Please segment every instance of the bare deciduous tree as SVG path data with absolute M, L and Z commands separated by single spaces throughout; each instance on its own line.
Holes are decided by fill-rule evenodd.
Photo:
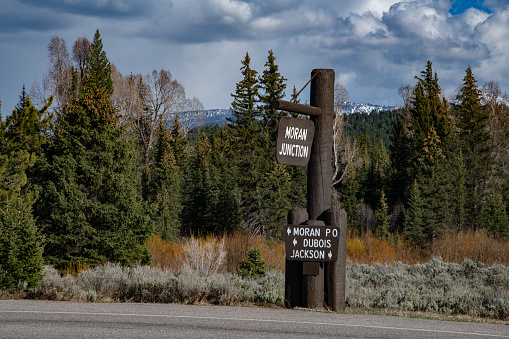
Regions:
M 124 76 L 116 69 L 115 65 L 111 64 L 111 74 L 113 85 L 113 92 L 110 100 L 117 110 L 119 115 L 119 124 L 122 126 L 127 126 L 129 131 L 137 133 L 134 124 L 142 118 L 144 108 L 141 88 L 143 87 L 142 76 L 139 74 Z
M 72 51 L 72 58 L 74 62 L 78 77 L 77 81 L 79 82 L 77 88 L 79 88 L 82 78 L 83 80 L 85 69 L 87 64 L 87 60 L 89 59 L 91 51 L 91 44 L 89 40 L 85 37 L 79 37 L 74 43 Z
M 494 147 L 494 156 L 497 163 L 499 163 L 504 159 L 509 159 L 509 138 L 507 137 L 509 134 L 509 106 L 508 108 L 509 98 L 507 93 L 503 93 L 498 83 L 491 81 L 484 85 L 481 89 L 483 99 L 483 103 L 488 111 L 489 115 L 489 121 L 488 123 L 491 134 Z
M 186 136 L 189 130 L 195 126 L 203 124 L 205 120 L 205 114 L 203 111 L 203 106 L 201 102 L 195 97 L 191 98 L 193 99 L 188 99 L 187 108 L 188 112 L 182 113 L 176 113 L 182 115 L 178 117 L 181 124 L 182 131 L 181 132 L 184 137 Z
M 405 133 L 411 125 L 411 120 L 410 109 L 411 109 L 414 87 L 407 84 L 408 85 L 401 86 L 398 90 L 398 94 L 402 97 L 403 103 L 402 109 L 399 111 L 401 116 L 403 126 Z
M 334 155 L 332 185 L 333 186 L 341 182 L 347 175 L 349 166 L 353 161 L 357 152 L 356 142 L 351 140 L 344 134 L 345 121 L 342 112 L 344 105 L 348 99 L 349 94 L 345 87 L 338 83 L 335 87 L 335 99 L 334 104 L 335 116 L 333 128 L 333 136 L 334 140 L 333 145 L 333 157 Z
M 45 86 L 35 79 L 32 84 L 28 93 L 33 103 L 36 107 L 40 107 L 44 106 L 45 102 L 46 102 L 47 98 L 51 96 L 51 94 L 47 93 L 48 89 L 48 86 Z
M 112 72 L 114 87 L 118 88 L 114 92 L 113 99 L 120 110 L 121 115 L 124 116 L 124 123 L 129 122 L 134 130 L 144 150 L 144 166 L 148 170 L 150 163 L 150 151 L 156 140 L 156 133 L 160 120 L 166 125 L 170 125 L 175 119 L 176 115 L 185 112 L 203 110 L 203 106 L 197 98 L 187 99 L 184 87 L 174 79 L 169 71 L 165 70 L 155 71 L 143 77 L 137 75 L 131 76 L 121 79 L 116 72 Z M 186 118 L 181 120 L 185 135 L 196 119 L 193 115 L 187 114 Z
M 54 95 L 56 105 L 59 109 L 67 101 L 72 87 L 72 66 L 64 39 L 57 36 L 52 37 L 48 46 L 49 62 L 48 73 L 42 85 L 46 87 L 45 89 Z
M 406 111 L 407 110 L 409 109 L 411 105 L 412 95 L 414 88 L 411 86 L 407 84 L 408 85 L 401 86 L 398 90 L 398 94 L 402 97 L 403 103 L 403 107 Z

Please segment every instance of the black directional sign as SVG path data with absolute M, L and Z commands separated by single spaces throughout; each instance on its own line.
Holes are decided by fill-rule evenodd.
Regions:
M 276 158 L 279 163 L 288 165 L 307 166 L 310 158 L 312 145 L 314 134 L 314 125 L 311 120 L 283 117 L 279 123 L 276 150 Z
M 337 260 L 337 256 L 339 243 L 339 236 L 340 228 L 335 226 L 321 226 L 299 225 L 287 225 L 285 229 L 286 260 L 308 261 L 333 262 Z

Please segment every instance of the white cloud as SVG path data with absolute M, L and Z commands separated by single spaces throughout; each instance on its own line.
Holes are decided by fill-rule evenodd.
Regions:
M 483 60 L 481 60 L 481 72 L 489 77 L 496 78 L 503 78 L 507 79 L 509 76 L 509 71 L 508 67 L 509 61 L 509 7 L 507 10 L 494 12 L 490 18 L 479 25 L 477 33 L 475 36 L 478 40 L 483 42 L 488 48 L 490 52 L 490 57 Z
M 282 69 L 286 69 L 290 87 L 294 84 L 298 87 L 304 84 L 311 69 L 321 67 L 336 68 L 338 80 L 351 87 L 351 98 L 373 96 L 377 101 L 393 102 L 400 85 L 414 82 L 414 76 L 424 69 L 427 60 L 433 61 L 443 87 L 447 89 L 457 87 L 468 65 L 482 67 L 476 74 L 484 78 L 484 74 L 495 74 L 494 67 L 508 68 L 503 64 L 508 34 L 496 27 L 507 25 L 502 14 L 494 15 L 475 9 L 470 9 L 460 15 L 449 15 L 451 4 L 449 0 L 389 1 L 360 0 L 338 2 L 331 0 L 317 2 L 313 0 L 245 1 L 213 0 L 204 5 L 200 0 L 175 0 L 172 7 L 159 12 L 160 19 L 147 23 L 142 35 L 149 39 L 153 36 L 177 46 L 182 43 L 189 46 L 187 57 L 180 60 L 188 65 L 199 63 L 199 67 L 183 67 L 189 70 L 188 77 L 208 79 L 208 74 L 197 75 L 195 68 L 216 75 L 215 70 L 223 67 L 223 78 L 234 79 L 246 50 L 249 50 L 253 63 L 259 62 L 258 71 L 262 70 L 267 50 L 279 46 L 280 50 L 275 52 Z M 207 93 L 218 91 L 216 95 L 200 94 L 205 97 L 224 97 L 216 86 L 200 92 Z M 201 55 L 193 56 L 195 48 L 207 50 Z M 495 28 L 504 33 L 491 35 Z M 496 60 L 496 66 L 488 67 Z M 222 59 L 229 61 L 221 64 Z M 504 13 L 508 10 L 499 9 Z
M 356 73 L 353 71 L 348 71 L 342 73 L 336 74 L 336 82 L 337 82 L 345 86 L 348 86 L 352 84 L 355 80 L 357 77 Z
M 353 14 L 348 17 L 348 19 L 353 28 L 353 33 L 358 37 L 364 37 L 368 35 L 379 35 L 381 38 L 381 35 L 385 35 L 387 28 L 380 20 L 374 17 L 372 13 L 366 13 L 362 16 Z
M 230 94 L 240 79 L 240 62 L 248 50 L 252 58 L 253 68 L 262 72 L 269 48 L 273 49 L 282 74 L 288 78 L 287 95 L 295 84 L 298 90 L 306 83 L 313 68 L 332 68 L 336 70 L 337 79 L 346 85 L 352 100 L 388 103 L 399 101 L 397 90 L 400 85 L 415 83 L 414 76 L 424 69 L 427 60 L 431 60 L 438 74 L 440 85 L 447 90 L 460 86 L 466 68 L 470 65 L 480 84 L 491 79 L 499 82 L 504 90 L 509 90 L 509 5 L 506 0 L 484 0 L 483 5 L 491 9 L 492 14 L 472 8 L 458 15 L 450 15 L 451 2 L 447 0 L 416 0 L 404 1 L 382 0 L 180 0 L 165 1 L 155 0 L 49 0 L 44 2 L 33 0 L 7 0 L 0 15 L 0 43 L 14 53 L 29 50 L 38 61 L 31 64 L 46 63 L 46 47 L 52 35 L 63 36 L 70 47 L 74 39 L 84 35 L 91 39 L 96 28 L 100 28 L 105 50 L 122 73 L 145 73 L 162 68 L 170 70 L 178 81 L 182 82 L 190 95 L 196 95 L 207 107 L 218 108 L 231 102 Z M 13 78 L 15 93 L 4 94 L 9 85 L 1 83 L 0 94 L 6 112 L 6 100 L 16 100 L 21 82 L 30 85 L 34 78 L 40 78 L 45 69 L 37 73 L 31 67 L 18 82 Z M 26 59 L 0 56 L 0 73 L 11 74 L 7 69 L 23 68 L 15 61 Z M 305 90 L 300 97 L 306 99 Z
M 469 8 L 463 13 L 459 16 L 459 18 L 469 29 L 468 33 L 474 33 L 475 29 L 479 26 L 478 25 L 486 21 L 490 16 L 491 15 L 483 11 L 473 8 Z
M 379 19 L 382 17 L 383 13 L 388 11 L 393 4 L 398 3 L 398 1 L 392 0 L 348 0 L 344 1 L 331 0 L 327 1 L 327 5 L 334 9 L 342 18 L 346 18 L 352 14 L 363 15 L 367 13 L 371 13 L 371 14 Z M 308 0 L 309 4 L 317 2 L 313 0 Z
M 86 16 L 99 17 L 105 17 L 109 18 L 114 17 L 120 17 L 125 18 L 142 16 L 151 11 L 156 0 L 134 0 L 130 1 L 120 0 L 46 0 L 42 1 L 38 0 L 18 0 L 18 1 L 27 5 L 51 9 L 56 12 L 61 13 L 69 13 Z
M 282 20 L 278 17 L 261 17 L 263 18 L 258 18 L 254 20 L 251 24 L 251 27 L 256 30 L 264 31 L 265 30 L 270 31 L 274 31 L 280 28 L 283 24 Z
M 234 20 L 243 23 L 245 23 L 252 18 L 252 13 L 251 6 L 248 4 L 243 2 L 231 0 L 212 0 L 204 7 L 208 9 L 213 9 L 213 13 L 219 16 L 232 18 Z
M 384 13 L 383 20 L 393 32 L 400 36 L 412 36 L 424 39 L 432 39 L 443 38 L 450 34 L 450 31 L 447 29 L 448 11 L 441 11 L 436 8 L 430 7 L 417 2 L 409 2 L 407 3 L 400 3 L 393 5 L 387 13 Z

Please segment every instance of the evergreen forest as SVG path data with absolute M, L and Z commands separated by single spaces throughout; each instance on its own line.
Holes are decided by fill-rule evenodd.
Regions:
M 70 53 L 64 40 L 56 36 L 48 43 L 49 69 L 42 84 L 36 84 L 28 91 L 23 87 L 16 107 L 0 124 L 0 287 L 14 287 L 22 280 L 32 287 L 41 277 L 44 263 L 59 268 L 78 263 L 98 264 L 112 262 L 127 266 L 151 263 L 151 254 L 146 244 L 153 233 L 169 241 L 192 235 L 218 235 L 239 232 L 268 239 L 282 239 L 288 209 L 306 209 L 306 168 L 276 163 L 275 150 L 278 121 L 288 113 L 272 108 L 272 101 L 286 97 L 287 81 L 279 71 L 273 51 L 269 51 L 264 69 L 259 72 L 251 68 L 249 53 L 240 63 L 239 79 L 232 97 L 232 118 L 222 125 L 190 129 L 200 118 L 201 102 L 196 98 L 187 98 L 184 87 L 166 70 L 156 70 L 146 75 L 136 74 L 122 75 L 109 60 L 98 29 L 92 40 L 82 37 L 75 40 Z M 500 239 L 509 239 L 509 113 L 507 96 L 494 81 L 479 87 L 469 66 L 454 98 L 447 100 L 439 85 L 438 77 L 429 61 L 415 78 L 415 84 L 399 89 L 405 104 L 397 110 L 377 113 L 342 115 L 341 108 L 347 94 L 342 86 L 337 86 L 334 132 L 333 186 L 331 190 L 334 205 L 345 209 L 348 214 L 349 231 L 358 234 L 371 232 L 381 239 L 405 242 L 425 250 L 445 231 L 482 230 Z M 183 119 L 178 112 L 196 111 L 195 120 Z

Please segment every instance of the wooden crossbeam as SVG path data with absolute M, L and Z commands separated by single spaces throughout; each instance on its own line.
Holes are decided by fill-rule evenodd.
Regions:
M 292 112 L 302 114 L 318 117 L 322 114 L 322 112 L 321 108 L 312 106 L 294 103 L 288 101 L 282 100 L 275 100 L 273 103 L 273 107 L 280 110 L 283 110 Z

